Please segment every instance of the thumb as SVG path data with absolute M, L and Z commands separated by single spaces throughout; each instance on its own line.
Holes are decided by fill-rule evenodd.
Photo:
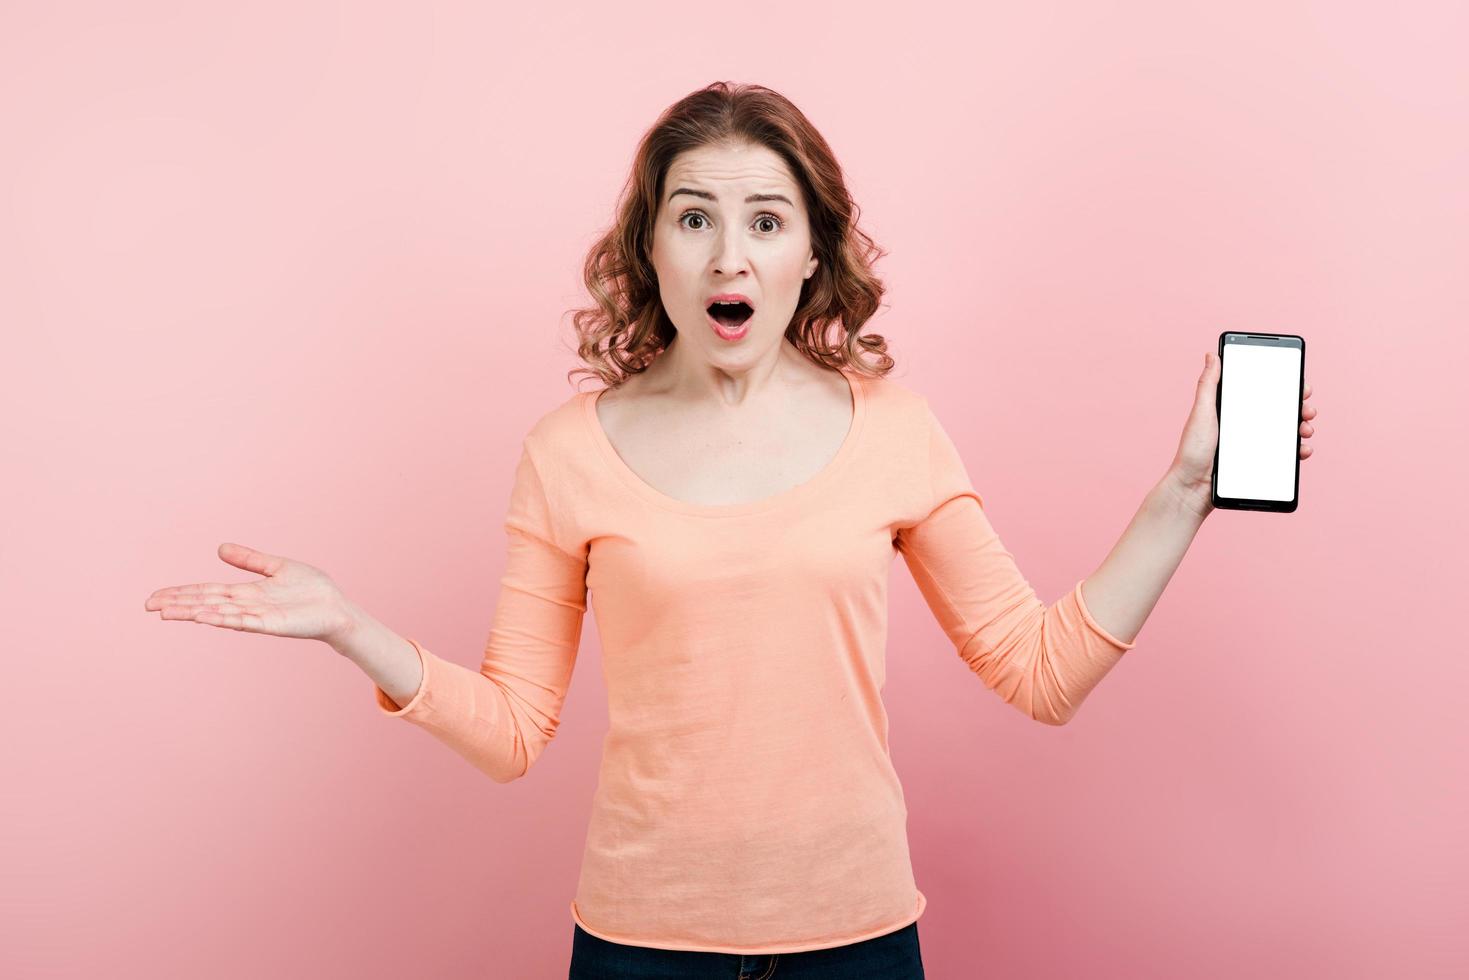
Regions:
M 270 555 L 232 542 L 221 543 L 218 549 L 218 557 L 231 565 L 267 576 L 273 575 L 284 564 L 284 559 L 279 556 Z
M 1212 404 L 1214 396 L 1219 362 L 1217 356 L 1207 351 L 1204 355 L 1204 366 L 1198 382 L 1197 395 L 1196 401 Z

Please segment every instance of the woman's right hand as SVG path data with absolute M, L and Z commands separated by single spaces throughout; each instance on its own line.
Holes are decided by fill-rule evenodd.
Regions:
M 145 610 L 159 611 L 163 620 L 181 620 L 243 631 L 332 642 L 348 633 L 357 621 L 355 605 L 349 602 L 326 573 L 308 564 L 285 557 L 267 554 L 231 542 L 219 545 L 218 556 L 231 565 L 262 575 L 263 579 L 239 583 L 202 583 L 157 589 L 145 602 Z

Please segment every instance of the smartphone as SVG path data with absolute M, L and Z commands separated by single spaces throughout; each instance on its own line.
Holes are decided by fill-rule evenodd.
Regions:
M 1212 502 L 1219 509 L 1295 512 L 1298 504 L 1302 410 L 1304 390 L 1304 339 L 1297 335 L 1225 331 L 1219 336 L 1220 377 L 1215 394 L 1219 433 L 1211 482 Z

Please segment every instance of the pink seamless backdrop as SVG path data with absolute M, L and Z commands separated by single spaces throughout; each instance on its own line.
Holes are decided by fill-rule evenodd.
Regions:
M 527 779 L 497 786 L 415 727 L 378 715 L 367 677 L 324 645 L 160 620 L 142 601 L 162 585 L 251 578 L 214 556 L 230 540 L 318 564 L 381 621 L 463 665 L 479 662 L 504 561 L 503 514 L 520 439 L 536 418 L 572 393 L 569 308 L 582 303 L 581 257 L 610 219 L 638 137 L 667 104 L 714 79 L 763 82 L 794 99 L 833 144 L 883 258 L 888 304 L 869 327 L 889 338 L 899 381 L 927 394 L 963 454 L 1004 542 L 1047 603 L 1099 565 L 1173 455 L 1205 353 L 1225 328 L 1301 333 L 1319 417 L 1295 515 L 1213 513 L 1124 661 L 1062 729 L 1033 723 L 983 687 L 949 647 L 901 562 L 894 563 L 887 699 L 918 884 L 930 900 L 919 926 L 929 977 L 1416 977 L 1469 975 L 1469 876 L 1462 496 L 1469 211 L 1469 14 L 1463 4 L 741 5 L 27 3 L 0 13 L 0 319 L 5 331 L 0 577 L 6 686 L 0 974 L 13 977 L 561 977 L 569 960 L 572 898 L 606 718 L 596 623 L 591 614 L 559 733 Z

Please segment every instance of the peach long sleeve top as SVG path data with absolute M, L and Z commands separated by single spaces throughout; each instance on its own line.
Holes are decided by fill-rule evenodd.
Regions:
M 553 739 L 576 660 L 585 612 L 590 602 L 600 633 L 610 718 L 571 917 L 582 929 L 610 941 L 647 947 L 732 953 L 784 953 L 839 946 L 891 932 L 918 919 L 926 903 L 910 868 L 904 795 L 890 758 L 883 700 L 889 566 L 899 553 L 963 663 L 1007 703 L 1039 722 L 1063 724 L 1130 647 L 1092 619 L 1080 583 L 1049 608 L 1038 598 L 995 533 L 954 445 L 923 397 L 890 379 L 871 379 L 843 370 L 852 388 L 853 422 L 835 457 L 808 482 L 753 503 L 706 505 L 675 500 L 642 481 L 618 456 L 595 415 L 596 391 L 579 392 L 540 418 L 524 439 L 506 515 L 507 559 L 482 663 L 476 671 L 439 657 L 409 637 L 424 666 L 420 690 L 401 708 L 374 684 L 380 711 L 418 725 L 499 783 L 523 777 Z

